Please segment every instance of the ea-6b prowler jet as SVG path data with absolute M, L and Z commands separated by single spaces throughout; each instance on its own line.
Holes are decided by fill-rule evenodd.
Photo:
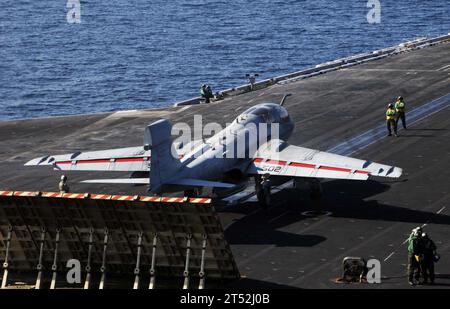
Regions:
M 24 165 L 31 166 L 52 165 L 56 170 L 69 171 L 116 171 L 131 172 L 131 178 L 87 180 L 83 182 L 97 183 L 149 184 L 149 192 L 156 194 L 172 191 L 185 191 L 190 192 L 194 189 L 207 187 L 212 188 L 232 188 L 237 184 L 242 183 L 254 176 L 257 184 L 261 175 L 270 175 L 270 186 L 280 180 L 293 179 L 297 181 L 312 180 L 322 178 L 358 180 L 366 180 L 370 175 L 396 178 L 401 176 L 402 169 L 395 167 L 292 145 L 286 143 L 293 131 L 294 125 L 287 111 L 283 105 L 286 95 L 280 104 L 264 103 L 253 106 L 237 117 L 229 126 L 205 141 L 200 140 L 188 143 L 174 143 L 171 136 L 172 126 L 168 120 L 162 119 L 146 126 L 143 146 L 88 152 L 78 152 L 62 155 L 51 155 L 34 159 Z M 256 138 L 249 138 L 248 125 L 256 127 Z M 245 147 L 235 147 L 238 140 L 244 140 Z M 262 144 L 256 145 L 260 140 L 266 141 Z M 278 132 L 274 135 L 274 124 Z

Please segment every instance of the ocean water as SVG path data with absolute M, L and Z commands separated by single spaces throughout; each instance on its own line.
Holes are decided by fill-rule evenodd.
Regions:
M 81 24 L 69 24 L 66 19 L 68 0 L 0 0 L 0 120 L 145 108 L 154 108 L 167 106 L 177 101 L 197 96 L 201 83 L 209 83 L 217 91 L 246 83 L 245 73 L 259 73 L 261 79 L 296 71 L 316 64 L 359 53 L 386 47 L 419 37 L 440 35 L 450 32 L 450 0 L 381 0 L 381 24 L 367 23 L 367 0 L 231 0 L 227 1 L 207 0 L 103 0 L 81 0 Z

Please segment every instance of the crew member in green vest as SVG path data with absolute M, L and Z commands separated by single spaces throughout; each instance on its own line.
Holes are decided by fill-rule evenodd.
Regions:
M 208 103 L 210 103 L 211 98 L 214 98 L 214 95 L 210 86 L 205 84 L 202 84 L 200 91 L 200 95 L 205 101 L 203 102 Z
M 421 262 L 421 269 L 423 277 L 423 283 L 428 285 L 428 281 L 432 286 L 434 283 L 435 275 L 434 268 L 434 264 L 437 256 L 436 250 L 437 248 L 433 240 L 429 237 L 427 233 L 422 233 L 422 242 L 424 258 Z
M 402 96 L 399 96 L 396 101 L 394 106 L 398 116 L 396 121 L 398 124 L 398 121 L 399 117 L 402 121 L 403 128 L 406 130 L 407 129 L 406 127 L 405 108 L 405 104 L 404 100 Z
M 392 136 L 392 128 L 394 132 L 394 134 L 397 138 L 397 113 L 395 109 L 393 104 L 389 104 L 386 113 L 386 123 L 388 132 L 388 136 Z
M 421 264 L 421 259 L 423 259 L 422 248 L 421 244 L 422 228 L 418 227 L 413 229 L 407 241 L 408 247 L 407 245 L 408 257 L 408 266 L 407 270 L 408 276 L 408 282 L 411 286 L 419 283 L 421 270 L 420 268 Z

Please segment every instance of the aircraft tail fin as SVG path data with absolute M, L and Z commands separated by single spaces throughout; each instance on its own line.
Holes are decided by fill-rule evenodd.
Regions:
M 174 148 L 172 141 L 171 134 L 172 125 L 167 119 L 161 119 L 147 126 L 144 136 L 144 149 L 151 150 L 150 173 L 150 186 L 149 190 L 153 193 L 157 194 L 161 192 L 161 186 L 171 177 L 176 173 L 181 165 L 181 163 L 178 157 L 177 152 Z

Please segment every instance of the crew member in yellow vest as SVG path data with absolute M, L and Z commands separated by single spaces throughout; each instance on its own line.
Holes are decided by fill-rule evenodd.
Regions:
M 397 138 L 397 113 L 395 109 L 393 104 L 389 104 L 386 113 L 386 122 L 388 133 L 389 133 L 388 136 L 392 136 L 392 132 L 391 128 L 393 129 L 394 133 L 394 134 Z
M 404 100 L 402 96 L 399 96 L 396 101 L 394 107 L 397 113 L 397 118 L 396 122 L 398 123 L 398 122 L 399 117 L 402 121 L 403 128 L 406 130 L 406 126 L 405 111 L 405 104 Z

